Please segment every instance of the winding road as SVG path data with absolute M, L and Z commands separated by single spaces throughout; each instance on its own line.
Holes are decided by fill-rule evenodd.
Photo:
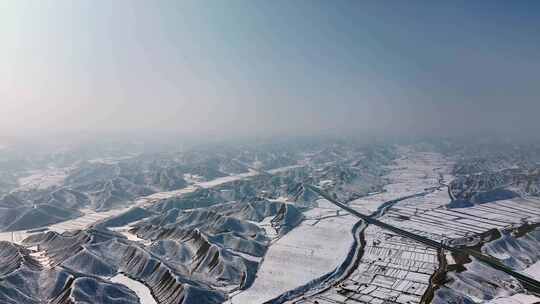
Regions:
M 355 216 L 365 221 L 366 223 L 375 225 L 383 229 L 385 229 L 402 236 L 413 240 L 435 249 L 443 249 L 458 254 L 463 254 L 472 256 L 490 266 L 496 269 L 504 272 L 520 281 L 529 291 L 540 295 L 540 282 L 527 276 L 517 272 L 502 263 L 497 259 L 474 250 L 468 249 L 456 248 L 448 245 L 442 242 L 438 242 L 416 234 L 382 222 L 370 216 L 365 215 L 334 199 L 328 194 L 322 190 L 312 185 L 304 185 L 308 188 L 335 205 Z

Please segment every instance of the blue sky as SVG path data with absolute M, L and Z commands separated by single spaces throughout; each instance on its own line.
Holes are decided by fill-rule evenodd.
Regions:
M 540 106 L 540 3 L 532 1 L 235 1 L 3 1 L 0 5 L 0 35 L 2 42 L 0 85 L 0 132 L 8 136 L 90 132 L 173 132 L 181 135 L 226 137 L 291 134 L 298 135 L 323 133 L 389 135 L 449 135 L 488 133 L 507 135 L 538 133 Z

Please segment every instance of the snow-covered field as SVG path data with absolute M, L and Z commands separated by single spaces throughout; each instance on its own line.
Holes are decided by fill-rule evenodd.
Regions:
M 443 286 L 435 291 L 434 303 L 447 303 L 446 298 L 458 296 L 466 299 L 463 303 L 509 304 L 533 304 L 540 303 L 540 298 L 529 294 L 524 290 L 516 279 L 503 272 L 497 270 L 480 262 L 474 256 L 470 262 L 464 265 L 467 270 L 458 272 L 454 271 L 448 272 L 446 276 L 447 279 Z
M 266 171 L 271 174 L 275 174 L 298 168 L 304 167 L 306 165 L 290 165 L 292 166 L 287 166 L 273 169 L 269 170 Z
M 230 303 L 241 304 L 262 303 L 290 290 L 307 283 L 314 279 L 332 271 L 344 260 L 353 241 L 353 236 L 351 232 L 353 225 L 359 220 L 349 215 L 337 214 L 338 208 L 324 200 L 318 200 L 320 206 L 305 212 L 306 220 L 299 226 L 278 240 L 270 247 L 258 272 L 256 281 L 250 288 L 232 297 Z
M 81 230 L 86 228 L 90 226 L 98 221 L 102 220 L 111 216 L 117 215 L 129 210 L 129 206 L 124 208 L 115 209 L 103 212 L 98 212 L 88 209 L 84 209 L 80 210 L 83 214 L 83 215 L 75 219 L 70 220 L 51 225 L 46 228 L 50 231 L 55 231 L 61 233 L 71 230 Z M 36 231 L 40 228 L 28 230 L 9 232 L 4 232 L 0 233 L 0 240 L 9 241 L 19 243 L 29 235 L 32 234 L 31 231 Z
M 126 160 L 134 157 L 138 155 L 136 154 L 131 154 L 133 155 L 129 155 L 114 157 L 106 157 L 91 159 L 87 161 L 90 163 L 94 163 L 111 164 L 115 164 L 123 160 Z
M 98 212 L 88 209 L 84 209 L 80 211 L 84 213 L 84 215 L 78 218 L 71 220 L 59 223 L 49 226 L 49 230 L 56 231 L 60 233 L 71 230 L 77 230 L 86 228 L 99 221 L 108 217 L 120 214 L 125 211 L 129 210 L 129 207 L 123 207 L 125 208 L 120 208 L 102 212 Z
M 423 245 L 387 232 L 371 224 L 365 231 L 366 244 L 362 258 L 358 267 L 348 278 L 339 284 L 319 293 L 309 296 L 297 302 L 304 304 L 318 303 L 323 304 L 346 303 L 387 303 L 419 303 L 422 296 L 428 288 L 431 274 L 437 269 L 438 265 L 436 251 Z
M 516 294 L 514 295 L 509 297 L 499 298 L 485 303 L 490 304 L 536 304 L 540 303 L 540 298 L 539 298 L 535 296 L 522 294 Z
M 178 196 L 192 192 L 194 192 L 197 188 L 193 186 L 187 186 L 187 187 L 180 189 L 172 191 L 168 191 L 158 192 L 147 196 L 141 197 L 135 200 L 135 204 L 130 207 L 144 207 L 152 204 L 160 200 Z
M 540 282 L 540 261 L 538 261 L 532 265 L 523 271 L 523 272 L 536 280 L 539 280 Z
M 396 160 L 396 164 L 388 168 L 392 171 L 384 177 L 388 179 L 389 184 L 384 187 L 385 192 L 357 199 L 348 204 L 360 212 L 366 214 L 370 214 L 377 210 L 380 205 L 387 201 L 422 192 L 427 188 L 439 186 L 438 180 L 440 172 L 448 178 L 451 177 L 446 174 L 450 169 L 451 163 L 443 159 L 441 155 L 433 153 L 419 153 L 413 152 L 405 148 L 401 148 L 400 152 L 403 156 Z M 449 201 L 446 195 L 445 204 Z
M 53 263 L 51 259 L 46 255 L 44 251 L 36 251 L 30 254 L 36 261 L 38 261 L 41 266 L 48 269 L 49 268 L 51 268 L 51 266 Z
M 0 235 L 0 241 L 7 241 L 17 243 L 21 242 L 28 234 L 27 235 L 26 231 L 17 231 L 13 232 L 1 232 Z
M 151 241 L 139 238 L 138 236 L 128 231 L 132 228 L 132 225 L 136 224 L 138 221 L 134 222 L 129 224 L 129 225 L 118 227 L 108 227 L 108 229 L 119 233 L 126 237 L 129 240 L 133 241 L 138 242 L 145 245 L 150 245 Z
M 438 240 L 452 238 L 459 238 L 485 232 L 491 229 L 498 229 L 521 225 L 524 221 L 537 222 L 540 215 L 540 203 L 528 199 L 520 198 L 491 202 L 466 208 L 460 208 L 448 209 L 443 206 L 449 202 L 447 191 L 443 189 L 422 197 L 413 198 L 399 203 L 390 209 L 387 217 L 384 221 L 395 226 Z
M 534 198 L 517 198 L 492 202 L 465 208 L 459 208 L 449 209 L 444 206 L 450 202 L 450 198 L 445 187 L 424 196 L 410 198 L 397 203 L 389 210 L 383 221 L 403 229 L 437 240 L 452 238 L 459 238 L 484 232 L 494 228 L 507 228 L 515 225 L 519 225 L 525 220 L 537 222 L 540 215 L 540 202 Z M 380 204 L 379 199 L 386 200 L 393 199 L 421 191 L 426 188 L 438 186 L 438 179 L 441 174 L 445 183 L 449 182 L 453 177 L 449 174 L 452 163 L 443 159 L 440 155 L 433 153 L 416 153 L 410 154 L 408 150 L 402 148 L 401 150 L 404 156 L 397 160 L 393 170 L 387 177 L 392 182 L 384 188 L 388 191 L 386 192 L 354 201 L 350 204 L 356 209 L 367 214 L 372 211 Z
M 130 289 L 135 292 L 135 293 L 139 298 L 141 304 L 157 304 L 152 295 L 149 289 L 143 284 L 126 276 L 122 274 L 118 274 L 110 279 L 112 282 L 122 284 Z

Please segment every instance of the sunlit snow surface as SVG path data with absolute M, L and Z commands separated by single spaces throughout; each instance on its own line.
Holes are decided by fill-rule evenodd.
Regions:
M 539 281 L 540 281 L 540 261 L 537 261 L 537 262 L 529 267 L 523 271 L 525 273 L 531 277 Z
M 231 302 L 235 304 L 262 303 L 275 297 L 289 290 L 304 284 L 335 269 L 344 259 L 353 241 L 351 230 L 357 219 L 349 215 L 337 214 L 338 208 L 324 200 L 318 200 L 319 206 L 305 212 L 306 220 L 299 226 L 275 242 L 269 249 L 264 258 L 263 263 L 258 272 L 256 281 L 250 288 L 232 297 Z
M 536 296 L 520 294 L 517 294 L 510 297 L 499 298 L 485 303 L 490 304 L 538 304 L 540 300 L 540 298 L 536 297 Z

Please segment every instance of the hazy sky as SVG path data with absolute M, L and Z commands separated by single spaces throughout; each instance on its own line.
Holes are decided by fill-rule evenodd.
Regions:
M 540 1 L 259 1 L 34 1 L 0 0 L 0 134 L 8 136 L 73 133 L 146 132 L 211 136 L 340 133 L 409 135 L 479 133 L 483 132 L 537 134 L 540 130 Z

